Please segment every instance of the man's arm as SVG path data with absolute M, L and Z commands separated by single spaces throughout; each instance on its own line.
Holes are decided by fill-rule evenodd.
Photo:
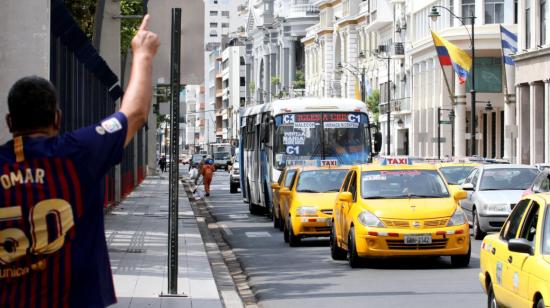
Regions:
M 125 148 L 140 128 L 146 123 L 150 109 L 152 94 L 152 63 L 160 42 L 157 35 L 148 30 L 149 15 L 145 15 L 141 25 L 131 44 L 133 54 L 133 58 L 130 79 L 121 106 L 120 111 L 127 117 L 128 125 L 127 134 L 124 144 Z

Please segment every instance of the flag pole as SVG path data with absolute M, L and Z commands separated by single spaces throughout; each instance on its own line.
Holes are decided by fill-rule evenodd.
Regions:
M 444 77 L 449 96 L 451 100 L 451 103 L 454 107 L 455 103 L 455 96 L 454 96 L 449 83 L 448 78 L 446 74 L 443 66 L 438 56 L 438 63 L 439 63 L 442 70 L 442 73 Z M 433 36 L 432 35 L 432 40 L 434 44 L 434 48 L 436 49 L 436 55 L 438 55 L 435 41 L 434 40 Z M 452 68 L 451 69 L 452 71 Z
M 502 29 L 503 27 L 504 26 L 500 25 L 500 36 L 501 42 L 500 40 L 501 52 L 502 72 L 502 76 L 500 76 L 504 79 L 502 80 L 504 93 L 505 93 L 505 97 L 507 98 L 509 94 L 507 82 L 506 66 L 506 62 L 504 60 L 504 51 L 502 43 L 503 43 Z

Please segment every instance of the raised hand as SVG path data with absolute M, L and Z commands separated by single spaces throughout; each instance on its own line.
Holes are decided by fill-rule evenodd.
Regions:
M 148 30 L 149 20 L 149 15 L 145 15 L 138 31 L 132 40 L 131 44 L 134 56 L 141 55 L 151 56 L 151 57 L 155 55 L 160 44 L 160 40 L 156 34 Z

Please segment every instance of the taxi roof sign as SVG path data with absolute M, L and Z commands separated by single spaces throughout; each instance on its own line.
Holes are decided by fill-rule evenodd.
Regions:
M 387 156 L 389 157 L 384 157 L 381 161 L 381 165 L 385 166 L 386 165 L 412 165 L 413 160 L 408 157 L 404 156 Z

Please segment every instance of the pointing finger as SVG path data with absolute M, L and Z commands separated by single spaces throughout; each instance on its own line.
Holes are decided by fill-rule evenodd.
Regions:
M 139 30 L 147 30 L 149 25 L 149 14 L 146 14 L 143 19 L 141 24 Z

